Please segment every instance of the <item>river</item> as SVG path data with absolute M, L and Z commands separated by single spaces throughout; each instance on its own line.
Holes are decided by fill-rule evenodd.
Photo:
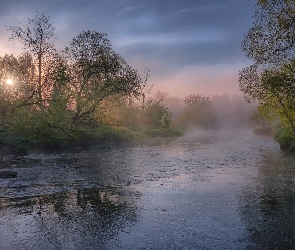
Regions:
M 29 249 L 201 249 L 295 249 L 295 155 L 283 153 L 272 138 L 256 136 L 249 130 L 222 131 L 196 131 L 167 144 L 158 139 L 154 144 L 129 147 L 118 146 L 105 148 L 100 146 L 87 150 L 83 149 L 61 154 L 42 154 L 35 152 L 21 159 L 12 161 L 10 155 L 3 158 L 1 170 L 12 170 L 18 173 L 18 178 L 0 179 L 0 250 Z

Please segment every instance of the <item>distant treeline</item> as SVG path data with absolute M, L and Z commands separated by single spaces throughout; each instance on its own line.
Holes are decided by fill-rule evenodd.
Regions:
M 223 94 L 216 94 L 211 97 L 198 94 L 193 94 L 189 95 L 184 98 L 180 98 L 176 96 L 171 96 L 166 92 L 157 91 L 151 98 L 151 99 L 163 102 L 172 113 L 172 119 L 175 125 L 182 128 L 192 128 L 196 127 L 201 128 L 246 128 L 252 127 L 256 124 L 253 120 L 256 104 L 250 104 L 246 103 L 244 97 L 241 95 L 235 95 L 231 96 L 227 93 Z

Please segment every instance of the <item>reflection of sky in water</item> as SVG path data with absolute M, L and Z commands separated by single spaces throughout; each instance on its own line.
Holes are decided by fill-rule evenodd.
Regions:
M 82 249 L 83 246 L 92 246 L 103 247 L 106 241 L 114 237 L 126 226 L 136 223 L 137 217 L 135 202 L 136 194 L 131 201 L 131 196 L 119 190 L 113 189 L 86 189 L 65 193 L 61 193 L 36 197 L 28 197 L 17 204 L 17 199 L 5 200 L 12 205 L 9 210 L 1 210 L 1 217 L 0 230 L 5 233 L 1 234 L 0 241 L 5 249 L 21 249 L 23 244 L 29 249 L 52 249 L 67 248 Z
M 46 249 L 94 249 L 136 249 L 221 249 L 242 249 L 246 248 L 263 249 L 271 245 L 288 247 L 295 242 L 295 231 L 292 226 L 295 205 L 294 156 L 281 153 L 272 139 L 254 136 L 246 131 L 226 131 L 222 133 L 210 132 L 210 138 L 204 133 L 193 133 L 172 144 L 162 144 L 158 142 L 152 146 L 121 147 L 114 149 L 93 150 L 76 154 L 43 156 L 41 163 L 29 163 L 19 164 L 12 169 L 18 171 L 18 178 L 0 181 L 0 232 L 0 249 Z

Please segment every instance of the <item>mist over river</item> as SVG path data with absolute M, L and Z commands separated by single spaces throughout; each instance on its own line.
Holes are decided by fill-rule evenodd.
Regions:
M 12 170 L 18 173 L 18 178 L 0 179 L 0 249 L 6 250 L 27 249 L 179 249 L 295 249 L 295 155 L 283 153 L 272 138 L 256 136 L 249 130 L 224 130 L 222 131 L 196 131 L 169 143 L 162 143 L 159 139 L 153 144 L 130 147 L 96 147 L 90 150 L 80 149 L 75 152 L 60 154 L 32 154 L 16 161 L 9 156 L 4 157 L 0 170 Z

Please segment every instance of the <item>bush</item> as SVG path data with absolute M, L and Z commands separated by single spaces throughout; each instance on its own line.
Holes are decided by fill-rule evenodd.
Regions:
M 146 103 L 145 109 L 143 115 L 144 124 L 149 127 L 158 128 L 170 128 L 172 124 L 172 114 L 162 101 L 163 100 L 157 101 L 151 100 Z
M 279 130 L 275 136 L 275 140 L 280 144 L 281 149 L 290 151 L 291 152 L 295 152 L 295 132 L 291 130 L 286 128 L 283 128 Z
M 186 96 L 184 102 L 186 106 L 185 106 L 180 115 L 177 122 L 179 126 L 186 129 L 191 127 L 208 128 L 212 128 L 216 126 L 216 116 L 211 106 L 211 101 L 210 103 L 209 97 L 207 97 L 197 94 L 191 94 L 193 95 Z

